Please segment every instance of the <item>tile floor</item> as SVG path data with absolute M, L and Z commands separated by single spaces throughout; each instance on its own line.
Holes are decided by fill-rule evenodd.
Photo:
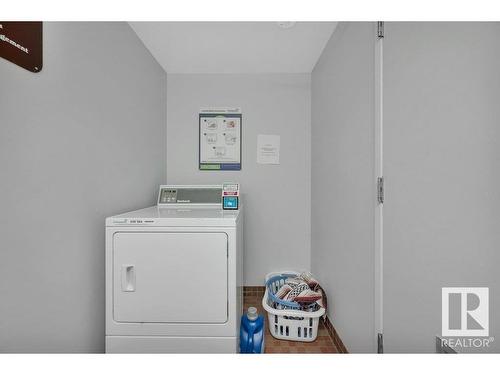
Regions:
M 339 353 L 333 342 L 321 319 L 317 338 L 314 342 L 307 343 L 284 340 L 278 340 L 271 335 L 267 327 L 267 314 L 263 308 L 261 303 L 264 292 L 263 288 L 251 287 L 244 291 L 244 312 L 248 309 L 249 306 L 253 306 L 257 308 L 260 314 L 264 314 L 266 317 L 265 353 Z

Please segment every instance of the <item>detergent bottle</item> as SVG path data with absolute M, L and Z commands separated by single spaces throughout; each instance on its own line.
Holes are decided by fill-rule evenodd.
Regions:
M 264 353 L 264 316 L 258 315 L 256 307 L 249 307 L 247 313 L 242 316 L 240 328 L 240 353 Z

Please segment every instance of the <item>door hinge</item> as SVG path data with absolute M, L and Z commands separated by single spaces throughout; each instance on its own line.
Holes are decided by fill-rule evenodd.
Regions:
M 378 333 L 377 342 L 377 353 L 380 354 L 384 353 L 383 348 L 383 335 L 382 333 Z
M 384 22 L 380 21 L 378 22 L 377 23 L 377 37 L 380 38 L 384 38 Z
M 379 204 L 383 204 L 384 202 L 384 193 L 385 195 L 384 188 L 384 177 L 378 177 L 377 180 L 377 199 Z
M 436 336 L 436 353 L 443 354 L 456 354 L 458 353 L 457 350 L 449 346 L 442 337 Z

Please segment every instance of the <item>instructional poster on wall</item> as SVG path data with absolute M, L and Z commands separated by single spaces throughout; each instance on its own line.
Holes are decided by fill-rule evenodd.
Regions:
M 240 108 L 227 108 L 223 109 L 217 108 L 212 109 L 201 109 L 199 115 L 199 170 L 241 170 L 241 146 L 242 142 L 241 137 L 242 116 Z

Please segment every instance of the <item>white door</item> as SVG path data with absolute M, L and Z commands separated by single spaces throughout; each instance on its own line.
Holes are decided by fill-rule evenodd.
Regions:
M 117 232 L 113 239 L 113 319 L 118 322 L 173 323 L 225 323 L 228 318 L 227 253 L 228 239 L 226 233 L 206 233 L 142 232 Z
M 500 335 L 500 66 L 500 23 L 392 23 L 385 23 L 384 52 L 384 162 L 385 192 L 384 213 L 383 312 L 384 352 L 435 352 L 435 336 L 441 335 L 441 287 L 489 287 L 490 336 L 498 336 L 487 350 L 498 352 Z

